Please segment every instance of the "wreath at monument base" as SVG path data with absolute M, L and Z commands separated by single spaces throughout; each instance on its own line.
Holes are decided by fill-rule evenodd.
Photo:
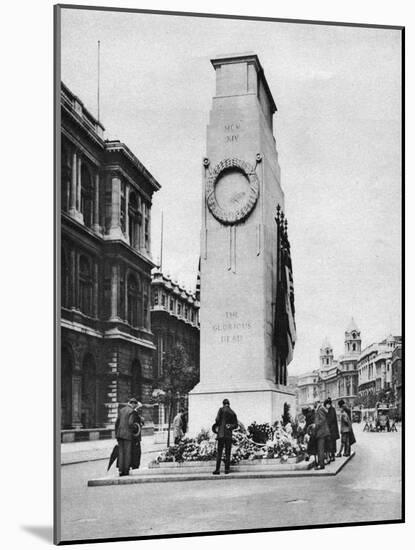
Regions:
M 302 459 L 306 451 L 306 446 L 298 442 L 296 438 L 292 436 L 292 428 L 288 426 L 284 427 L 280 425 L 273 427 L 264 424 L 260 425 L 253 423 L 248 429 L 248 434 L 244 429 L 239 428 L 233 432 L 233 442 L 231 454 L 231 464 L 236 465 L 242 460 L 276 459 L 281 464 L 291 459 L 297 461 Z M 185 438 L 177 444 L 161 452 L 156 459 L 156 463 L 171 462 L 211 461 L 216 459 L 216 436 L 211 431 L 205 430 L 195 438 Z M 255 432 L 255 426 L 265 427 L 269 438 L 263 443 L 256 442 L 248 435 Z

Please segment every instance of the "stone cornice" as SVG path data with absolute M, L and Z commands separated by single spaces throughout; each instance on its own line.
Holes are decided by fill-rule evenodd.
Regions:
M 77 137 L 72 134 L 69 130 L 62 125 L 61 130 L 62 134 L 71 142 L 73 146 L 85 156 L 91 162 L 99 169 L 101 168 L 101 160 L 96 158 L 81 142 Z
M 110 176 L 112 175 L 112 173 L 119 174 L 129 182 L 139 194 L 143 197 L 151 204 L 152 200 L 151 196 L 147 194 L 137 182 L 118 164 L 106 164 L 101 167 L 101 172 Z
M 75 122 L 77 126 L 83 130 L 88 136 L 91 140 L 95 142 L 100 148 L 104 149 L 104 140 L 89 127 L 82 118 L 76 112 L 72 110 L 65 104 L 61 102 L 61 107 L 65 112 L 71 119 L 71 120 Z
M 110 153 L 116 152 L 122 153 L 125 158 L 131 163 L 131 165 L 141 173 L 150 184 L 153 187 L 154 191 L 161 189 L 161 186 L 155 179 L 152 175 L 138 159 L 124 143 L 117 141 L 105 141 L 105 150 Z
M 107 339 L 121 339 L 129 342 L 134 343 L 152 350 L 156 350 L 156 346 L 152 342 L 138 338 L 129 334 L 122 332 L 118 328 L 115 328 L 104 331 L 103 337 Z

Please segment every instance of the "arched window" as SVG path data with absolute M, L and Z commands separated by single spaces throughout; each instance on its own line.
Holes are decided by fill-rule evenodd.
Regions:
M 80 258 L 79 271 L 79 283 L 80 301 L 80 308 L 82 312 L 88 315 L 92 315 L 92 275 L 91 262 L 87 257 L 82 255 Z
M 126 185 L 124 181 L 121 181 L 120 200 L 120 221 L 121 229 L 124 234 L 126 233 L 126 191 L 127 193 Z
M 93 186 L 91 174 L 88 168 L 85 164 L 82 164 L 81 171 L 81 211 L 83 215 L 84 223 L 88 227 L 92 227 L 93 221 Z
M 99 384 L 96 368 L 96 364 L 93 355 L 89 353 L 85 355 L 82 365 L 82 369 L 81 398 L 82 402 L 81 409 L 81 420 L 83 428 L 92 428 L 98 426 Z
M 61 209 L 64 211 L 68 211 L 70 202 L 70 192 L 71 184 L 72 168 L 70 154 L 67 148 L 62 144 L 61 159 Z
M 70 307 L 69 300 L 70 278 L 70 272 L 68 263 L 67 258 L 66 252 L 63 247 L 61 250 L 61 307 Z
M 147 329 L 149 326 L 149 302 L 150 298 L 149 289 L 148 285 L 144 283 L 143 286 L 143 309 L 142 326 L 146 327 Z
M 68 347 L 64 346 L 62 349 L 61 358 L 61 429 L 72 428 L 72 381 L 73 359 L 71 351 Z
M 127 281 L 127 298 L 128 302 L 127 309 L 127 319 L 129 324 L 135 327 L 138 326 L 139 314 L 139 285 L 137 279 L 134 275 L 130 274 Z
M 137 400 L 142 401 L 142 371 L 140 361 L 136 359 L 132 361 L 131 370 L 131 396 L 135 397 Z
M 130 245 L 134 248 L 139 248 L 140 242 L 140 224 L 141 216 L 139 210 L 139 201 L 136 192 L 132 191 L 129 196 L 129 223 L 128 232 Z

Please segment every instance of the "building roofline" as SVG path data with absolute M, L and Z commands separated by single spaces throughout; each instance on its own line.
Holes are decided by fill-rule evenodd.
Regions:
M 152 186 L 155 191 L 161 189 L 161 186 L 148 170 L 139 160 L 134 154 L 128 147 L 127 145 L 119 140 L 105 140 L 104 145 L 106 151 L 110 153 L 113 152 L 121 152 L 126 158 L 146 179 Z
M 79 103 L 82 108 L 83 111 L 87 116 L 93 123 L 95 125 L 99 125 L 102 130 L 104 133 L 105 129 L 105 128 L 101 122 L 85 107 L 85 104 L 78 96 L 72 92 L 70 88 L 62 81 L 61 82 L 61 92 L 63 91 L 65 93 L 70 96 L 71 96 L 71 99 L 75 100 Z

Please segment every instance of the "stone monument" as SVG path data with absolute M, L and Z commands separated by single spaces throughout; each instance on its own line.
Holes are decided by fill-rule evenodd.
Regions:
M 294 414 L 294 395 L 287 387 L 287 366 L 292 357 L 295 335 L 293 289 L 287 227 L 284 215 L 284 196 L 280 183 L 280 171 L 273 130 L 273 114 L 277 110 L 257 54 L 219 56 L 211 61 L 216 73 L 216 89 L 207 130 L 207 155 L 203 162 L 204 172 L 201 233 L 200 382 L 189 395 L 189 432 L 193 436 L 203 428 L 210 428 L 223 399 L 227 397 L 240 420 L 246 425 L 255 420 L 260 423 L 280 420 L 286 402 Z

